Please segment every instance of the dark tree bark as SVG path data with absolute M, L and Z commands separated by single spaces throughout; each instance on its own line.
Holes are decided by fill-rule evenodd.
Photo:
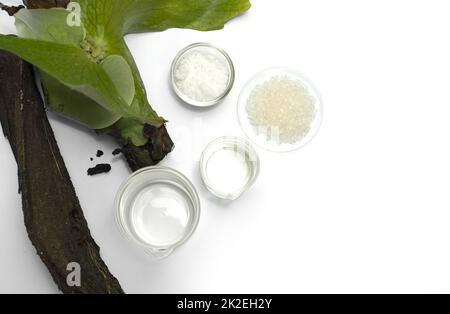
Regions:
M 29 8 L 33 9 L 40 8 L 44 8 L 63 7 L 67 7 L 67 6 L 70 1 L 71 0 L 23 0 L 24 4 Z
M 23 211 L 28 234 L 39 255 L 49 270 L 55 282 L 64 293 L 73 294 L 108 294 L 123 293 L 118 281 L 109 271 L 99 254 L 99 248 L 92 238 L 69 175 L 59 150 L 45 112 L 41 97 L 36 87 L 32 66 L 12 54 L 0 51 L 0 119 L 4 133 L 8 138 L 18 165 L 19 186 L 22 196 Z M 68 264 L 77 262 L 81 267 L 81 287 L 71 287 L 67 284 Z
M 131 170 L 136 171 L 142 168 L 158 164 L 161 161 L 173 150 L 174 144 L 169 135 L 165 126 L 164 125 L 159 128 L 146 124 L 144 127 L 144 136 L 149 140 L 144 146 L 136 146 L 129 142 L 123 142 L 119 129 L 114 126 L 110 127 L 107 134 L 117 139 L 123 146 L 121 150 L 124 155 Z
M 23 8 L 25 7 L 21 6 L 8 6 L 1 3 L 0 4 L 0 9 L 6 12 L 11 16 L 12 16 L 16 13 Z

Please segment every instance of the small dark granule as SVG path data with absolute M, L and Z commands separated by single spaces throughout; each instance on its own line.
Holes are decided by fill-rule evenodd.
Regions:
M 91 161 L 95 160 L 91 157 L 90 160 Z
M 88 173 L 89 176 L 92 176 L 104 173 L 108 173 L 112 170 L 111 165 L 107 164 L 99 164 L 92 168 L 88 169 L 87 173 Z
M 118 148 L 116 149 L 112 152 L 113 157 L 114 156 L 116 156 L 122 153 L 122 150 L 120 148 Z
M 96 157 L 100 157 L 104 155 L 104 152 L 100 150 L 98 150 L 96 156 Z

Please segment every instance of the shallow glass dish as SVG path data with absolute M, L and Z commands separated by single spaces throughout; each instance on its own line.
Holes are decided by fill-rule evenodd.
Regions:
M 116 197 L 116 221 L 125 238 L 145 251 L 159 258 L 163 258 L 169 255 L 177 248 L 188 240 L 196 229 L 200 219 L 200 201 L 196 190 L 191 182 L 181 173 L 173 169 L 162 167 L 148 167 L 134 173 L 122 185 Z
M 250 140 L 258 146 L 267 150 L 274 152 L 288 152 L 296 150 L 309 143 L 319 131 L 323 117 L 323 108 L 321 98 L 318 91 L 310 80 L 302 74 L 295 70 L 283 67 L 279 67 L 277 68 L 271 68 L 258 73 L 248 81 L 242 90 L 239 97 L 237 109 L 238 120 L 243 131 Z M 315 101 L 314 106 L 316 111 L 314 119 L 307 134 L 297 142 L 291 143 L 281 144 L 275 141 L 271 141 L 267 139 L 266 135 L 257 133 L 254 127 L 250 122 L 247 107 L 248 100 L 251 94 L 256 87 L 261 85 L 275 77 L 286 77 L 292 80 L 301 82 Z
M 216 47 L 208 43 L 197 43 L 190 45 L 183 49 L 177 54 L 172 63 L 170 78 L 172 87 L 176 95 L 184 102 L 195 107 L 205 108 L 213 106 L 221 102 L 229 93 L 234 85 L 235 77 L 235 69 L 232 61 L 228 54 L 222 49 Z M 176 77 L 176 71 L 180 62 L 190 53 L 196 52 L 200 52 L 215 56 L 221 60 L 226 65 L 228 72 L 228 79 L 227 86 L 223 93 L 214 99 L 207 101 L 200 101 L 193 99 L 185 94 L 180 89 L 177 84 Z
M 257 153 L 250 143 L 244 139 L 236 137 L 221 137 L 208 144 L 202 154 L 200 162 L 200 171 L 202 179 L 206 187 L 211 193 L 219 198 L 229 200 L 235 200 L 250 188 L 255 182 L 259 174 L 260 168 L 260 161 Z

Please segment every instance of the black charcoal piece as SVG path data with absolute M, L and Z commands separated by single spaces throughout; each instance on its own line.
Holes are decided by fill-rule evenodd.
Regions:
M 92 176 L 105 173 L 108 173 L 112 170 L 111 165 L 107 164 L 99 164 L 94 167 L 89 169 L 88 170 L 88 175 L 91 176 Z
M 116 149 L 112 152 L 113 157 L 114 156 L 116 156 L 122 153 L 122 149 L 118 148 Z

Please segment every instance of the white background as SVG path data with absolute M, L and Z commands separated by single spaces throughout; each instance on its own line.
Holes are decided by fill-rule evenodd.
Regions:
M 85 170 L 92 165 L 89 159 L 100 147 L 106 154 L 101 161 L 110 162 L 115 143 L 50 114 L 52 125 L 94 237 L 102 249 L 102 256 L 127 293 L 271 293 L 338 292 L 349 293 L 450 292 L 450 36 L 449 2 L 445 0 L 340 0 L 253 0 L 253 7 L 249 13 L 227 25 L 224 31 L 205 33 L 183 30 L 131 36 L 127 39 L 142 73 L 153 107 L 170 121 L 169 128 L 178 147 L 163 164 L 183 171 L 198 188 L 204 206 L 199 229 L 188 243 L 166 260 L 155 261 L 123 240 L 115 225 L 113 215 L 113 199 L 119 186 L 130 173 L 122 159 L 115 158 L 111 174 L 89 178 Z M 294 153 L 276 154 L 261 150 L 262 172 L 258 182 L 250 192 L 231 204 L 224 204 L 212 198 L 201 184 L 196 161 L 204 144 L 221 135 L 242 135 L 235 114 L 237 98 L 244 83 L 256 72 L 272 66 L 290 66 L 303 72 L 316 83 L 324 99 L 325 119 L 319 135 L 308 146 Z M 0 135 L 0 292 L 53 293 L 58 291 L 27 237 L 23 222 L 15 164 L 7 141 Z M 223 104 L 213 109 L 201 111 L 189 109 L 174 97 L 168 85 L 169 66 L 176 53 L 185 46 L 197 41 L 208 41 L 227 50 L 235 62 L 237 73 L 235 88 Z M 13 33 L 12 20 L 1 15 L 0 26 L 1 33 Z

